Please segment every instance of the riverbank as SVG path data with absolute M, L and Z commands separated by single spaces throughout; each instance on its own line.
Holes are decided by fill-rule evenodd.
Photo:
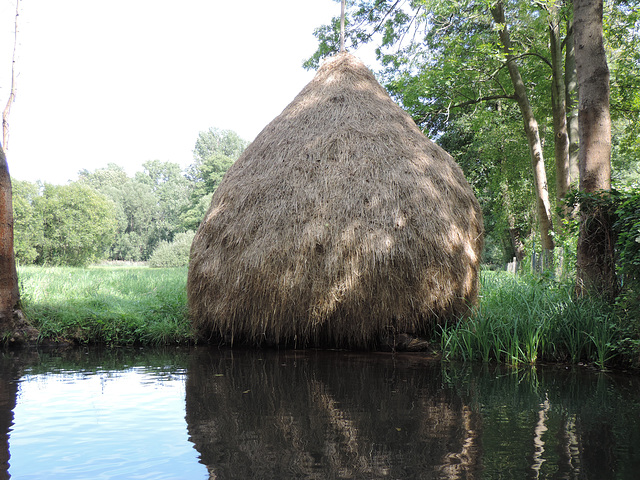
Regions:
M 437 330 L 436 337 L 432 339 L 443 359 L 506 363 L 512 365 L 554 362 L 592 364 L 599 368 L 614 366 L 628 368 L 640 365 L 640 320 L 625 317 L 619 308 L 596 299 L 575 299 L 572 285 L 534 276 L 518 275 L 502 272 L 483 271 L 480 304 L 467 321 L 453 323 Z M 85 268 L 47 267 L 20 267 L 19 274 L 23 311 L 39 331 L 41 340 L 49 343 L 102 344 L 111 346 L 189 344 L 194 342 L 188 319 L 186 291 L 187 268 L 152 269 L 142 266 L 103 266 Z
M 187 268 L 152 269 L 144 266 L 97 266 L 88 268 L 54 267 L 20 267 L 18 271 L 23 312 L 40 332 L 40 339 L 49 343 L 66 342 L 81 344 L 98 343 L 112 346 L 182 344 L 190 343 L 192 339 L 187 312 L 186 284 Z

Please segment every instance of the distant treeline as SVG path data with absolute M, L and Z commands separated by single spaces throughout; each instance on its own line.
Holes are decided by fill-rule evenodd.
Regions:
M 154 160 L 143 163 L 143 171 L 129 177 L 123 168 L 113 163 L 96 171 L 81 170 L 77 180 L 61 186 L 44 183 L 34 183 L 12 179 L 13 193 L 15 250 L 17 263 L 24 265 L 65 265 L 80 266 L 102 260 L 145 261 L 152 259 L 157 266 L 168 266 L 187 263 L 184 252 L 208 207 L 213 193 L 227 170 L 249 144 L 234 132 L 212 128 L 199 134 L 194 150 L 194 162 L 183 172 L 178 164 Z M 176 253 L 173 244 L 182 253 Z

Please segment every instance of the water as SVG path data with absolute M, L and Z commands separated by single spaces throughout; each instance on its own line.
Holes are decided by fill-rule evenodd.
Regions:
M 514 369 L 495 366 L 442 364 L 420 355 L 365 354 L 338 352 L 249 351 L 197 348 L 160 350 L 73 351 L 64 353 L 3 354 L 0 360 L 0 478 L 29 479 L 278 479 L 301 478 L 324 479 L 530 479 L 640 479 L 640 378 L 630 375 L 594 372 L 583 368 L 545 367 Z

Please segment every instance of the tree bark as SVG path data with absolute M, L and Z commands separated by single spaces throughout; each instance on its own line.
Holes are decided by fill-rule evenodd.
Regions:
M 8 331 L 6 327 L 12 324 L 13 313 L 19 302 L 19 297 L 17 277 L 14 257 L 13 240 L 12 188 L 8 168 L 4 152 L 0 145 L 0 331 Z
M 611 125 L 609 107 L 609 73 L 603 41 L 603 0 L 573 0 L 576 68 L 579 92 L 579 159 L 580 191 L 591 194 L 610 191 L 611 161 Z M 606 208 L 585 201 L 581 205 L 581 220 L 577 251 L 577 294 L 600 294 L 612 298 L 615 294 L 617 285 L 614 260 L 614 243 L 610 219 Z
M 579 178 L 578 156 L 579 148 L 578 102 L 578 86 L 576 69 L 573 26 L 573 19 L 567 20 L 567 34 L 565 40 L 566 45 L 565 50 L 565 92 L 567 119 L 567 124 L 569 147 L 569 169 L 570 187 L 574 188 L 578 186 Z
M 499 0 L 491 10 L 495 23 L 501 26 L 499 33 L 500 38 L 506 58 L 508 70 L 514 87 L 516 100 L 523 116 L 525 131 L 529 146 L 535 185 L 542 246 L 545 250 L 552 251 L 554 247 L 554 243 L 552 235 L 553 230 L 547 180 L 543 154 L 537 122 L 527 96 L 525 85 L 520 74 L 512 52 L 510 37 L 506 24 L 503 2 Z
M 4 326 L 5 322 L 13 316 L 13 311 L 19 301 L 18 287 L 14 256 L 13 239 L 12 188 L 6 159 L 2 149 L 0 146 L 0 327 Z
M 559 4 L 555 3 L 551 8 L 549 14 L 549 31 L 552 71 L 552 111 L 554 130 L 554 153 L 556 169 L 556 198 L 559 205 L 563 205 L 564 199 L 570 188 L 569 141 L 567 128 L 566 107 L 562 50 L 562 42 L 560 38 L 559 17 Z
M 14 344 L 35 343 L 38 337 L 38 331 L 32 327 L 24 316 L 21 310 L 13 243 L 13 218 L 11 181 L 5 154 L 0 144 L 0 343 Z

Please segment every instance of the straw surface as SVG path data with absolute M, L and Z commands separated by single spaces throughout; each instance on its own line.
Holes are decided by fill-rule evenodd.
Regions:
M 202 339 L 224 338 L 235 343 L 309 346 L 372 347 L 380 336 L 398 333 L 424 334 L 444 319 L 463 315 L 477 298 L 479 262 L 484 238 L 481 209 L 460 168 L 446 152 L 426 138 L 411 119 L 388 95 L 372 74 L 359 60 L 345 51 L 327 61 L 291 104 L 259 134 L 227 173 L 212 198 L 211 205 L 193 241 L 187 287 L 192 324 Z

